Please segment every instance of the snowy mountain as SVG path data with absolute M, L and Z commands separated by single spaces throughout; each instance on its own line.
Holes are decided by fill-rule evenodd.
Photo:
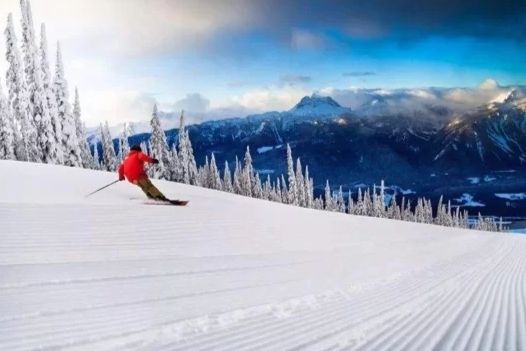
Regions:
M 341 115 L 350 113 L 351 109 L 340 106 L 335 100 L 328 96 L 321 96 L 314 94 L 311 96 L 304 96 L 291 110 L 287 111 L 294 116 L 317 117 L 327 116 L 328 117 L 336 117 Z
M 0 183 L 0 216 L 2 223 L 0 234 L 0 349 L 126 350 L 269 349 L 459 349 L 504 349 L 512 344 L 517 350 L 526 347 L 525 292 L 522 280 L 526 271 L 526 236 L 483 232 L 310 210 L 173 183 L 154 181 L 167 195 L 191 200 L 187 207 L 147 206 L 138 187 L 121 182 L 89 198 L 85 194 L 115 179 L 115 174 L 74 168 L 0 160 L 0 173 L 11 181 Z
M 521 165 L 526 163 L 526 92 L 514 89 L 487 104 L 456 118 L 454 118 L 442 129 L 437 137 L 437 142 L 441 147 L 435 157 L 435 161 L 447 157 L 465 157 L 470 159 L 474 162 L 479 162 L 487 165 L 503 163 L 515 163 Z

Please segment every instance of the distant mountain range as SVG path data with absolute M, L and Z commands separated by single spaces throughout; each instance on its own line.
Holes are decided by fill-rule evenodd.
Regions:
M 522 172 L 526 170 L 526 86 L 501 87 L 491 81 L 476 89 L 446 89 L 356 90 L 356 108 L 343 107 L 331 97 L 316 95 L 303 97 L 292 109 L 282 112 L 269 112 L 245 117 L 210 121 L 188 127 L 198 163 L 203 162 L 205 156 L 214 152 L 219 162 L 242 156 L 247 145 L 251 148 L 256 168 L 263 174 L 280 174 L 285 171 L 285 145 L 289 142 L 295 156 L 300 156 L 303 164 L 307 164 L 320 189 L 327 178 L 334 184 L 352 188 L 357 185 L 368 184 L 384 179 L 390 183 L 422 192 L 444 192 L 456 187 L 471 186 L 467 178 L 477 176 L 495 180 L 487 185 L 510 192 L 526 185 Z M 131 143 L 137 143 L 149 138 L 148 132 L 131 136 Z M 170 129 L 167 134 L 170 143 L 176 140 L 178 129 Z M 518 175 L 510 180 L 511 169 Z

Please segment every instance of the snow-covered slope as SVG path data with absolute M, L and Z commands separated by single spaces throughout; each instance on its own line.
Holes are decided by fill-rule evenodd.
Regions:
M 114 174 L 53 166 L 0 161 L 0 219 L 0 350 L 50 349 L 121 350 L 160 350 L 329 349 L 392 350 L 457 349 L 518 350 L 526 347 L 526 236 L 486 233 L 307 210 L 178 184 L 156 181 L 161 190 L 171 197 L 190 199 L 188 207 L 144 205 L 140 191 L 124 181 L 85 200 L 84 194 L 115 179 Z

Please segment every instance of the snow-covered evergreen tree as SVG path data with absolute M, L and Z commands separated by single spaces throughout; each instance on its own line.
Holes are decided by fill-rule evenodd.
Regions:
M 79 141 L 77 135 L 76 124 L 71 110 L 71 106 L 69 100 L 69 94 L 67 80 L 65 79 L 64 68 L 60 46 L 60 43 L 57 43 L 56 69 L 53 84 L 53 89 L 55 96 L 57 107 L 58 115 L 62 129 L 63 138 L 62 143 L 62 147 L 64 154 L 64 164 L 68 166 L 77 167 L 81 167 L 82 165 L 81 150 L 79 146 Z
M 330 211 L 336 211 L 337 209 L 336 203 L 334 203 L 334 201 L 331 188 L 329 184 L 329 183 L 328 179 L 326 182 L 325 191 L 325 210 Z
M 233 187 L 234 193 L 238 194 L 242 194 L 243 192 L 241 183 L 242 173 L 242 172 L 239 160 L 238 159 L 236 155 L 235 166 L 235 167 L 233 179 Z
M 36 162 L 40 162 L 41 158 L 41 151 L 38 146 L 36 126 L 34 125 L 26 82 L 24 76 L 24 69 L 18 46 L 12 18 L 12 14 L 9 14 L 5 32 L 6 40 L 6 59 L 8 63 L 8 67 L 6 75 L 6 84 L 8 92 L 8 103 L 14 116 L 14 123 L 15 153 L 18 160 Z
M 102 123 L 100 127 L 101 131 L 101 139 L 103 155 L 103 164 L 102 169 L 109 171 L 115 171 L 117 168 L 117 163 L 115 150 L 107 121 L 103 127 Z
M 170 159 L 170 155 L 167 141 L 165 133 L 161 126 L 160 120 L 158 114 L 157 105 L 154 105 L 150 123 L 152 128 L 152 132 L 150 138 L 151 151 L 153 156 L 151 157 L 158 159 L 159 163 L 153 166 L 153 173 L 155 178 L 168 180 L 172 180 L 172 172 L 173 168 Z
M 300 158 L 297 158 L 296 163 L 296 169 L 295 176 L 296 174 L 296 179 L 295 183 L 297 188 L 297 197 L 298 205 L 304 207 L 306 206 L 306 194 L 305 183 L 303 175 L 302 167 L 301 163 Z
M 85 168 L 91 168 L 93 164 L 93 160 L 90 151 L 86 133 L 86 129 L 84 124 L 81 119 L 81 109 L 79 96 L 77 87 L 75 89 L 75 94 L 73 110 L 73 118 L 75 125 L 77 139 L 79 143 L 79 147 L 81 154 L 82 166 Z
M 297 182 L 296 177 L 294 170 L 292 154 L 291 149 L 289 144 L 287 144 L 287 164 L 288 186 L 288 203 L 294 205 L 299 205 L 299 199 Z
M 92 169 L 99 170 L 101 169 L 100 158 L 98 150 L 98 146 L 99 145 L 95 144 L 92 146 L 94 147 L 93 156 L 93 164 Z
M 47 92 L 45 91 L 40 60 L 39 51 L 36 44 L 31 9 L 29 1 L 21 0 L 21 4 L 22 14 L 21 18 L 22 26 L 22 47 L 24 55 L 24 61 L 26 84 L 28 90 L 29 106 L 31 113 L 31 118 L 36 129 L 37 141 L 37 145 L 39 149 L 40 157 L 43 162 L 56 164 L 60 162 L 58 151 L 58 146 L 55 139 L 52 120 L 47 100 Z
M 232 178 L 230 168 L 228 163 L 229 162 L 225 160 L 223 180 L 223 190 L 230 193 L 234 192 L 232 181 Z
M 51 152 L 49 156 L 55 164 L 64 164 L 63 139 L 62 126 L 58 113 L 55 95 L 51 84 L 52 78 L 49 64 L 47 40 L 45 25 L 42 23 L 41 30 L 40 61 L 42 80 L 42 84 L 46 102 L 47 102 L 47 108 L 50 118 L 53 134 L 55 148 Z M 51 154 L 56 151 L 55 155 Z
M 249 146 L 247 146 L 244 159 L 244 164 L 240 181 L 241 181 L 241 187 L 242 195 L 248 196 L 252 196 L 252 187 L 254 183 L 254 173 L 252 163 L 252 159 Z
M 14 123 L 10 108 L 4 95 L 1 84 L 0 85 L 0 159 L 8 160 L 12 160 L 16 159 L 15 151 L 13 127 Z
M 216 162 L 214 153 L 212 153 L 211 157 L 209 173 L 209 187 L 213 189 L 220 190 L 222 189 L 222 184 L 218 168 Z

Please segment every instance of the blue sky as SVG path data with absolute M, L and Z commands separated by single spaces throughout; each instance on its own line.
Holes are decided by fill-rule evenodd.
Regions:
M 186 108 L 195 121 L 263 111 L 289 109 L 302 96 L 319 90 L 363 88 L 403 88 L 432 86 L 451 87 L 472 87 L 491 77 L 502 85 L 526 84 L 526 1 L 509 0 L 504 4 L 497 1 L 473 0 L 430 0 L 423 2 L 404 0 L 338 1 L 214 0 L 127 0 L 32 0 L 35 23 L 46 22 L 50 44 L 60 40 L 70 86 L 79 86 L 85 119 L 91 125 L 107 119 L 111 122 L 148 119 L 153 103 L 159 103 L 161 110 L 170 111 Z M 4 19 L 9 11 L 19 16 L 18 0 L 5 0 L 0 6 Z

